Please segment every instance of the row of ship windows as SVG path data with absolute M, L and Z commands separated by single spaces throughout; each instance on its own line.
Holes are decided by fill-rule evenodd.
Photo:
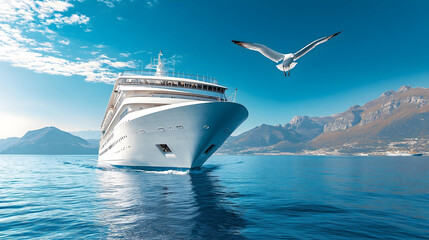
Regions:
M 100 153 L 100 157 L 102 155 L 109 150 L 113 148 L 116 144 L 120 142 L 124 139 L 127 138 L 127 135 L 125 135 L 117 140 L 104 150 Z M 146 133 L 145 130 L 142 129 L 135 133 L 139 133 L 141 134 Z M 157 131 L 165 131 L 165 128 L 163 127 L 158 127 Z M 106 142 L 105 144 L 104 142 L 102 149 L 106 143 L 108 143 L 113 136 L 113 133 Z M 176 128 L 179 129 L 184 129 L 183 125 L 177 125 Z M 173 130 L 173 127 L 171 126 L 168 127 L 169 130 Z
M 158 127 L 157 130 L 160 131 L 165 131 L 165 128 L 163 127 Z M 146 131 L 142 129 L 137 132 L 135 133 L 142 133 L 140 134 L 146 133 Z M 179 129 L 184 129 L 183 125 L 177 125 L 176 128 Z M 168 127 L 169 130 L 173 130 L 173 127 L 171 126 Z
M 105 152 L 111 149 L 115 145 L 123 139 L 127 137 L 127 135 L 124 136 L 120 138 L 109 146 L 108 148 L 102 151 L 103 152 L 99 154 L 101 155 L 105 153 Z M 101 148 L 103 148 L 111 139 L 114 135 L 115 134 L 112 134 L 107 141 L 103 144 Z M 179 129 L 184 129 L 183 125 L 177 125 L 176 128 Z M 165 128 L 161 127 L 158 127 L 158 131 L 165 131 Z M 145 133 L 145 130 L 141 129 L 138 133 Z M 168 128 L 169 130 L 173 130 L 173 127 L 169 126 Z
M 128 147 L 123 147 L 117 151 L 113 153 L 117 154 L 129 148 L 130 148 L 130 144 Z
M 103 147 L 113 138 L 114 134 L 113 132 L 106 141 L 102 144 L 101 148 L 105 148 Z
M 112 138 L 114 136 L 114 132 L 109 136 L 108 140 L 103 143 L 101 148 L 103 148 L 108 142 L 109 144 L 109 142 Z M 130 121 L 131 120 L 127 120 L 123 122 L 115 127 L 115 129 L 126 123 Z M 107 133 L 104 131 L 101 132 L 104 134 L 110 134 L 108 133 Z
M 127 138 L 127 135 L 125 135 L 123 136 L 118 139 L 108 147 L 100 153 L 100 157 L 102 155 L 109 150 L 113 148 L 113 147 L 124 139 Z
M 165 157 L 176 157 L 176 155 L 175 155 L 167 144 L 156 144 L 156 147 L 163 153 Z M 212 144 L 204 151 L 204 154 L 208 154 L 209 153 L 214 149 L 216 145 Z M 113 153 L 117 154 L 125 150 L 130 148 L 132 146 L 128 145 L 130 146 L 125 146 L 118 150 Z M 106 150 L 105 151 L 99 155 L 102 155 Z
M 222 88 L 214 86 L 202 84 L 177 81 L 161 80 L 156 80 L 136 79 L 124 79 L 119 83 L 124 84 L 141 84 L 150 85 L 169 86 L 187 88 L 193 89 L 204 90 L 221 93 L 225 93 L 225 88 Z

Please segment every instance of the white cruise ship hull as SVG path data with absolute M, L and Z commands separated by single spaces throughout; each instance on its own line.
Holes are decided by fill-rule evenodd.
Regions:
M 112 140 L 106 145 L 110 146 L 100 148 L 99 161 L 118 166 L 128 166 L 154 168 L 199 168 L 224 142 L 230 135 L 248 116 L 248 110 L 240 104 L 232 102 L 193 101 L 184 103 L 173 104 L 132 112 L 125 116 L 114 128 Z
M 386 156 L 421 156 L 424 154 L 420 153 L 386 153 Z

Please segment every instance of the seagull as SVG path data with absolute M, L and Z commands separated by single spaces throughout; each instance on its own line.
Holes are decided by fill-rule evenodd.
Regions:
M 337 35 L 341 33 L 341 31 L 326 37 L 321 38 L 312 42 L 297 52 L 295 53 L 283 54 L 275 51 L 261 44 L 244 42 L 242 41 L 238 41 L 232 40 L 232 42 L 245 48 L 256 51 L 260 52 L 264 56 L 277 63 L 282 60 L 284 61 L 277 65 L 276 66 L 278 69 L 284 72 L 285 76 L 291 76 L 290 75 L 290 70 L 296 66 L 297 62 L 294 62 L 314 48 L 318 45 L 327 41 Z M 288 74 L 286 75 L 286 71 Z

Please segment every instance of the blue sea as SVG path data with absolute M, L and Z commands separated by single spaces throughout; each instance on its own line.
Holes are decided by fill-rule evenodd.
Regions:
M 382 239 L 406 239 L 429 238 L 429 157 L 338 157 L 316 156 L 213 156 L 199 171 L 149 171 L 98 165 L 96 156 L 47 156 L 25 155 L 0 155 L 0 239 L 355 239 L 377 238 Z

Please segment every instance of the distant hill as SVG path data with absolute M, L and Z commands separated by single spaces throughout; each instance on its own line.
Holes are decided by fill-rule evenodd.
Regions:
M 28 132 L 21 138 L 12 138 L 0 140 L 0 153 L 3 154 L 98 154 L 98 148 L 87 141 L 81 138 L 60 130 L 54 127 L 46 127 L 44 128 Z
M 335 154 L 366 153 L 382 153 L 388 151 L 410 151 L 429 152 L 429 89 L 423 88 L 412 88 L 408 86 L 403 86 L 397 91 L 387 91 L 378 98 L 362 106 L 354 105 L 344 112 L 325 117 L 296 116 L 288 123 L 284 125 L 273 126 L 264 124 L 237 136 L 229 138 L 225 144 L 219 151 L 225 153 L 305 153 L 316 154 L 331 153 Z
M 20 139 L 17 137 L 9 137 L 11 138 L 4 139 L 0 139 L 0 153 L 5 150 L 9 148 L 11 146 Z
M 84 139 L 93 146 L 97 148 L 99 148 L 99 143 L 100 139 Z

